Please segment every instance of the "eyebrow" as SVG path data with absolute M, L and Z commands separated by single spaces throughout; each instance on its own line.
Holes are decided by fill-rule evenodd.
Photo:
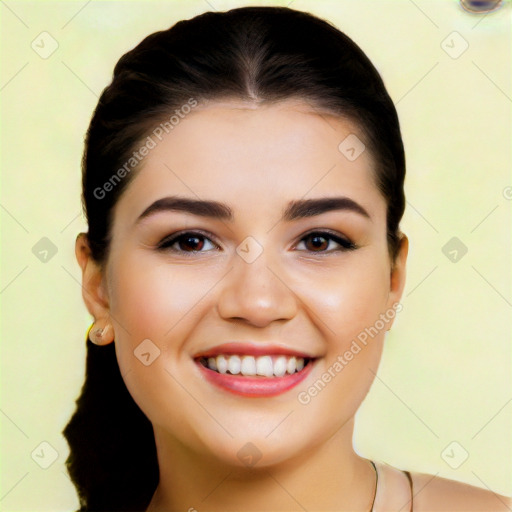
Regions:
M 136 223 L 158 212 L 167 211 L 177 211 L 205 217 L 228 221 L 234 221 L 234 214 L 231 208 L 223 203 L 211 200 L 203 200 L 173 196 L 169 196 L 157 200 L 144 210 L 141 215 L 137 218 Z M 367 211 L 359 204 L 350 198 L 341 196 L 339 197 L 330 197 L 311 199 L 304 199 L 291 201 L 283 212 L 281 220 L 288 221 L 292 221 L 304 218 L 311 217 L 331 211 L 347 211 L 355 213 L 371 220 L 371 218 Z

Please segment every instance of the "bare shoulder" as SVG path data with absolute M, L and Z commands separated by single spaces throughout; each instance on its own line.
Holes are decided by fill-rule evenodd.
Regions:
M 414 512 L 446 512 L 451 511 L 478 512 L 510 512 L 512 508 L 512 499 L 475 486 L 436 476 L 422 473 L 411 473 L 414 496 Z

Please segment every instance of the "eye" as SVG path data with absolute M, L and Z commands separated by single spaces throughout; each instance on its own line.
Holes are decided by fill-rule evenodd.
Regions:
M 178 252 L 186 252 L 190 253 L 199 252 L 208 252 L 206 251 L 217 247 L 207 236 L 199 232 L 183 232 L 181 233 L 172 235 L 163 239 L 157 246 L 159 250 L 170 250 Z M 212 247 L 208 249 L 208 243 Z M 176 249 L 174 246 L 180 247 Z M 206 247 L 206 250 L 202 250 Z
M 183 232 L 165 237 L 156 247 L 160 250 L 171 250 L 177 252 L 191 253 L 206 252 L 213 250 L 219 247 L 209 239 L 204 233 L 191 231 L 189 232 Z M 305 243 L 306 251 L 314 253 L 330 253 L 336 251 L 342 251 L 353 250 L 357 248 L 355 244 L 346 238 L 340 236 L 326 231 L 317 231 L 306 234 L 300 241 L 297 247 L 302 243 Z M 333 244 L 339 246 L 327 250 Z
M 328 253 L 336 251 L 342 251 L 353 250 L 357 248 L 354 243 L 347 239 L 326 231 L 314 231 L 316 232 L 311 232 L 302 238 L 298 245 L 304 241 L 307 251 L 315 253 Z M 331 241 L 338 245 L 340 247 L 329 250 L 325 250 L 330 246 Z

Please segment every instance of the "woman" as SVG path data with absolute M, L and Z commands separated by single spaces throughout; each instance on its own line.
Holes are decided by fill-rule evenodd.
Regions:
M 202 15 L 151 35 L 118 61 L 112 82 L 103 92 L 88 130 L 83 165 L 83 201 L 90 231 L 77 237 L 76 254 L 83 273 L 83 298 L 95 321 L 88 333 L 87 377 L 75 413 L 64 432 L 72 450 L 67 465 L 80 497 L 82 510 L 212 511 L 345 510 L 510 510 L 510 501 L 485 490 L 428 475 L 405 472 L 358 456 L 352 446 L 354 415 L 370 387 L 377 369 L 385 336 L 400 308 L 409 242 L 398 226 L 404 210 L 404 152 L 396 111 L 374 66 L 349 38 L 323 20 L 292 9 L 253 7 Z

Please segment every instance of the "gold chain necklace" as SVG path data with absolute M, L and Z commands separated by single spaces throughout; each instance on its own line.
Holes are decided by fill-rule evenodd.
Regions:
M 376 466 L 374 462 L 372 461 L 370 461 L 370 462 L 373 467 L 375 474 L 375 485 L 374 494 L 371 506 L 369 512 L 373 512 L 377 493 L 378 483 L 378 474 Z

